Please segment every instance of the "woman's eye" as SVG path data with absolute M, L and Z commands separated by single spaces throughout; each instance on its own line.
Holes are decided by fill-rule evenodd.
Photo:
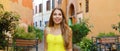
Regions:
M 55 12 L 53 15 L 57 15 Z
M 63 14 L 58 14 L 61 16 Z

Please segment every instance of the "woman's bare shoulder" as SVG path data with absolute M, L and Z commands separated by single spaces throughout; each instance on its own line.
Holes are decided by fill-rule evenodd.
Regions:
M 50 27 L 45 27 L 44 32 L 48 33 L 49 31 L 50 33 Z

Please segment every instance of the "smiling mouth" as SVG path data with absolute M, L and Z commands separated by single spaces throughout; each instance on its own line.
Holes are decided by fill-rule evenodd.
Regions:
M 59 19 L 55 19 L 56 22 L 59 22 L 61 20 Z

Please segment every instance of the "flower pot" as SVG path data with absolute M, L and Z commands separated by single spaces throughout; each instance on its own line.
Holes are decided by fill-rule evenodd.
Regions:
M 16 46 L 29 46 L 36 43 L 34 42 L 36 41 L 26 40 L 20 39 L 16 39 Z
M 29 48 L 25 48 L 21 49 L 22 51 L 26 50 L 30 50 L 29 47 L 32 47 L 38 48 L 38 44 L 40 43 L 40 40 L 34 39 L 35 40 L 25 39 L 16 39 L 15 42 L 15 46 L 18 47 L 27 47 Z M 17 48 L 16 49 L 17 51 Z
M 16 39 L 15 42 L 16 42 L 16 46 L 35 46 L 37 43 L 37 40 L 33 40 L 21 39 Z M 41 42 L 39 41 L 38 41 L 39 44 Z

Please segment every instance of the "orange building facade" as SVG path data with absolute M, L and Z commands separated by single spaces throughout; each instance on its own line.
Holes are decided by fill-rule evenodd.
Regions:
M 29 25 L 33 25 L 33 17 L 32 19 L 33 15 L 32 2 L 32 0 L 2 0 L 1 2 L 0 0 L 0 4 L 4 4 L 3 5 L 5 9 L 5 10 L 15 12 L 19 14 L 20 16 L 20 24 L 27 26 Z
M 106 32 L 104 33 L 112 32 L 116 32 L 114 33 L 119 34 L 119 32 L 113 29 L 112 26 L 113 24 L 117 24 L 120 20 L 120 16 L 117 15 L 120 15 L 120 6 L 119 8 L 120 2 L 119 4 L 120 0 L 61 0 L 61 2 L 60 6 L 64 11 L 67 17 L 72 20 L 72 24 L 78 23 L 78 22 L 82 20 L 81 19 L 85 18 L 83 19 L 88 19 L 89 25 L 94 27 L 90 28 L 91 30 L 91 31 L 88 36 L 89 37 L 96 36 L 100 33 Z
M 91 28 L 92 33 L 91 31 L 90 34 L 87 36 L 94 36 L 101 32 L 105 32 L 106 33 L 111 32 L 115 32 L 117 34 L 119 34 L 118 31 L 113 30 L 115 29 L 112 29 L 112 24 L 116 24 L 120 21 L 120 17 L 118 16 L 120 13 L 120 6 L 119 8 L 120 2 L 119 4 L 120 0 L 93 0 L 95 1 L 91 0 L 84 0 L 83 3 L 84 1 L 84 9 L 83 7 L 84 13 L 84 17 L 88 17 L 89 19 L 89 23 L 93 25 L 95 27 Z M 86 12 L 86 7 L 85 9 L 86 5 L 85 6 L 86 2 L 87 1 L 88 3 L 88 12 Z

